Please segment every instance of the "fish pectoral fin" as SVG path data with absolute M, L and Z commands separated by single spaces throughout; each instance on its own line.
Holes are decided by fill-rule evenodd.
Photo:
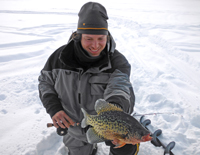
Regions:
M 120 140 L 121 139 L 113 139 L 112 142 L 115 146 L 114 148 L 119 148 L 123 147 L 126 143 L 125 142 Z
M 114 145 L 118 145 L 120 141 L 117 139 L 113 139 L 112 142 Z
M 125 145 L 127 144 L 125 142 L 121 142 L 117 144 L 116 145 L 114 148 L 120 148 L 124 146 Z
M 97 132 L 93 129 L 95 128 L 89 128 L 87 132 L 86 131 L 86 136 L 89 143 L 92 144 L 102 142 L 106 141 L 104 140 L 98 136 Z

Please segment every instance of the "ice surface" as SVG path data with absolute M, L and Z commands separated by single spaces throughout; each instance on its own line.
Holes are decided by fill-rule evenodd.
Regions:
M 147 0 L 125 0 L 121 1 L 107 0 L 96 0 L 106 7 L 109 17 L 109 29 L 117 44 L 117 49 L 125 55 L 129 61 L 132 67 L 131 74 L 131 82 L 133 85 L 136 97 L 135 112 L 144 114 L 153 113 L 166 113 L 164 114 L 147 116 L 151 119 L 154 128 L 163 130 L 163 137 L 176 142 L 176 149 L 180 155 L 200 155 L 200 149 L 200 58 L 200 1 L 196 0 Z M 78 13 L 81 6 L 88 1 L 82 0 L 74 0 L 69 2 L 65 0 L 0 0 L 0 120 L 1 124 L 0 129 L 0 155 L 66 155 L 68 151 L 64 146 L 62 142 L 62 138 L 55 133 L 55 128 L 46 128 L 46 123 L 51 122 L 50 118 L 43 107 L 39 99 L 37 87 L 38 83 L 37 78 L 47 59 L 51 53 L 59 47 L 66 43 L 71 33 L 77 29 Z M 141 143 L 139 155 L 155 154 L 158 155 L 163 155 L 163 149 L 154 147 L 149 141 L 145 143 Z M 100 142 L 97 155 L 107 155 L 110 149 Z

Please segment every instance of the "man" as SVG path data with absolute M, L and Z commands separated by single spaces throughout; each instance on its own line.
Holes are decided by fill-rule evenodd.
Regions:
M 80 123 L 83 118 L 83 114 L 80 109 L 83 108 L 90 114 L 95 114 L 94 105 L 97 100 L 102 98 L 108 102 L 120 106 L 126 113 L 132 113 L 135 100 L 132 86 L 129 80 L 130 72 L 130 65 L 124 56 L 115 49 L 115 43 L 111 35 L 108 30 L 108 26 L 107 22 L 108 16 L 105 8 L 99 3 L 90 2 L 83 5 L 78 15 L 79 15 L 78 27 L 76 32 L 72 34 L 68 43 L 55 51 L 49 58 L 41 72 L 39 79 L 39 91 L 41 100 L 48 113 L 49 113 L 56 128 L 67 128 L 68 130 L 63 139 L 64 144 L 68 147 L 70 155 L 91 155 L 93 151 L 93 145 L 87 142 L 86 133 L 87 129 L 84 129 L 79 126 L 75 125 L 75 123 Z M 114 149 L 114 145 L 109 140 L 105 143 L 110 146 L 110 155 L 134 155 L 138 150 L 136 145 L 126 145 L 122 148 Z

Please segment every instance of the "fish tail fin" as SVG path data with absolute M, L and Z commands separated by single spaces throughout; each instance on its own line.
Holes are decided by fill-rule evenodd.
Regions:
M 88 114 L 82 107 L 81 109 L 83 113 L 84 117 L 81 123 L 81 127 L 84 128 L 88 126 L 89 125 L 87 121 L 88 119 Z

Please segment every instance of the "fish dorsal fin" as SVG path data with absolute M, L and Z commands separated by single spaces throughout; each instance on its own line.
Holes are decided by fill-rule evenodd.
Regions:
M 107 102 L 103 99 L 98 99 L 95 103 L 95 109 L 98 115 L 99 114 L 103 112 L 110 111 L 123 111 L 121 108 L 113 104 Z

